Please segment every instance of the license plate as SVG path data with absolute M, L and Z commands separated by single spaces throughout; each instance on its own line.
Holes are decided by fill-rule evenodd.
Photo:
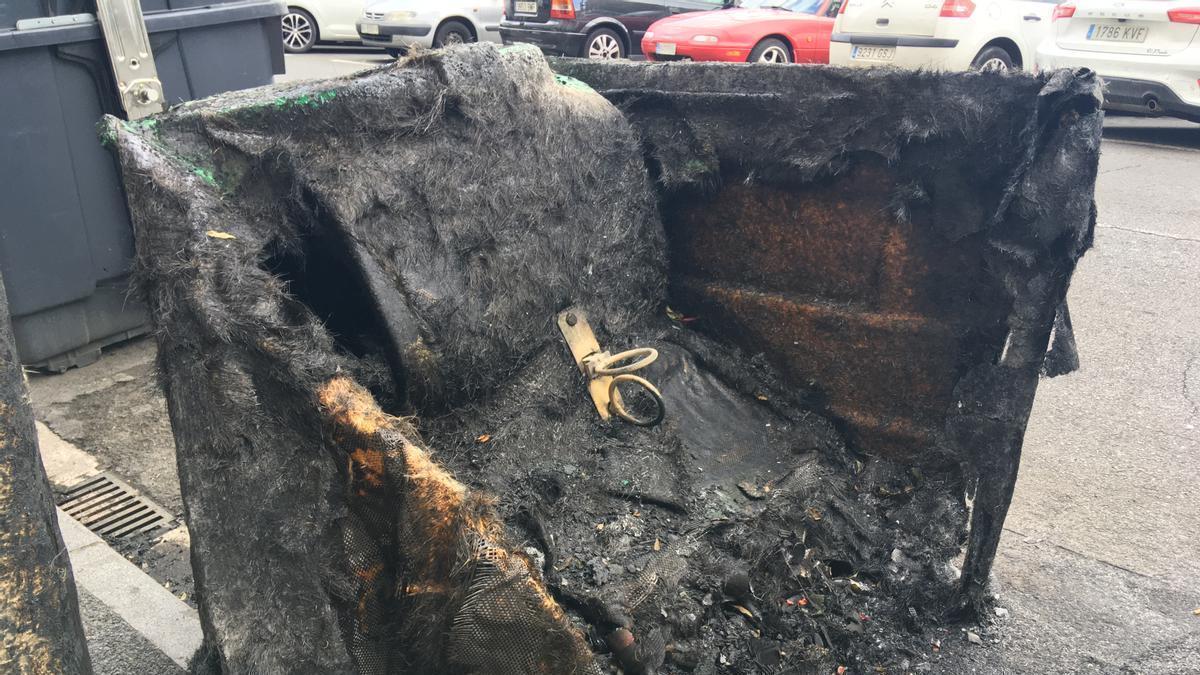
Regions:
M 515 3 L 514 9 L 516 13 L 536 15 L 538 12 L 538 4 L 536 1 L 520 0 Z
M 1118 24 L 1091 24 L 1088 30 L 1087 39 L 1095 41 L 1123 42 L 1132 43 L 1144 43 L 1148 36 L 1148 27 L 1140 26 L 1129 26 Z
M 372 24 L 362 24 L 361 29 L 361 33 L 365 34 L 374 35 L 379 35 L 379 26 Z
M 857 45 L 852 47 L 852 59 L 860 60 L 881 61 L 890 61 L 894 60 L 895 54 L 895 47 L 865 46 Z
M 663 55 L 676 55 L 677 48 L 676 43 L 661 42 L 656 44 L 656 54 Z

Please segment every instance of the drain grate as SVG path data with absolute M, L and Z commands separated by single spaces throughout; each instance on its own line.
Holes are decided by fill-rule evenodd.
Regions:
M 105 472 L 82 480 L 58 496 L 58 504 L 65 512 L 100 536 L 119 538 L 152 531 L 173 522 L 172 514 L 139 494 L 130 486 L 109 473 Z

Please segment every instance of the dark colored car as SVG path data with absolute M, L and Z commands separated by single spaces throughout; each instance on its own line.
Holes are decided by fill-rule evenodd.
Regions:
M 620 58 L 641 53 L 642 38 L 652 23 L 662 18 L 686 12 L 718 9 L 734 4 L 733 0 L 505 0 L 505 16 L 499 27 L 504 44 L 521 43 L 534 44 L 548 54 L 597 58 Z

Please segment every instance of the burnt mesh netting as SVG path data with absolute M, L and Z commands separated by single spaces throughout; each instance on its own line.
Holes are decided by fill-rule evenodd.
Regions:
M 161 375 L 174 431 L 206 647 L 195 669 L 223 673 L 549 673 L 812 672 L 889 667 L 923 652 L 926 626 L 979 608 L 1009 498 L 1039 371 L 1075 262 L 1089 244 L 1099 123 L 1097 88 L 1090 75 L 906 74 L 772 67 L 555 64 L 557 75 L 535 50 L 476 46 L 419 55 L 350 78 L 271 86 L 195 102 L 139 123 L 107 119 L 104 134 L 119 155 L 136 233 L 138 279 L 155 314 Z M 569 307 L 584 311 L 604 349 L 655 348 L 660 357 L 641 374 L 662 392 L 665 419 L 652 428 L 601 419 L 555 318 Z M 626 388 L 630 407 L 649 403 Z

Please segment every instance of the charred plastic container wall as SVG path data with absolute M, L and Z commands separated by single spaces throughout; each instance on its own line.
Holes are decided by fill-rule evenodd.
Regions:
M 117 170 L 111 156 L 96 141 L 95 124 L 102 115 L 121 112 L 101 32 L 91 14 L 60 15 L 95 10 L 83 6 L 61 7 L 57 18 L 43 16 L 48 3 L 6 4 L 12 15 L 0 14 L 0 30 L 0 83 L 9 94 L 0 109 L 0 233 L 0 265 L 5 275 L 17 347 L 25 364 L 61 369 L 96 358 L 100 347 L 145 330 L 145 309 L 129 291 L 127 279 L 133 254 L 132 233 Z M 273 0 L 227 3 L 146 1 L 143 8 L 158 71 L 168 104 L 269 83 L 274 72 L 284 72 L 278 18 L 284 7 Z
M 554 68 L 593 86 L 622 109 L 641 134 L 648 167 L 657 181 L 662 217 L 671 246 L 671 301 L 702 330 L 730 338 L 752 353 L 764 353 L 798 386 L 814 384 L 855 450 L 867 456 L 903 461 L 927 471 L 967 464 L 980 479 L 965 583 L 984 584 L 1015 481 L 1024 431 L 1048 343 L 1076 261 L 1091 244 L 1100 117 L 1095 78 L 1062 72 L 1048 78 L 967 73 L 945 75 L 810 68 L 752 69 L 667 64 L 651 66 L 560 60 Z

